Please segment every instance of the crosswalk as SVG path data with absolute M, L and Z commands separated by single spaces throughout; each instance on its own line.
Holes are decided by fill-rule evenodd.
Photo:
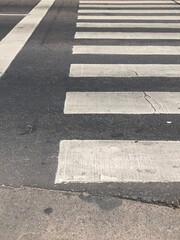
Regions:
M 180 78 L 180 65 L 179 60 L 174 63 L 165 64 L 157 61 L 141 64 L 138 60 L 140 56 L 160 56 L 164 58 L 171 56 L 176 57 L 180 56 L 180 47 L 172 42 L 180 39 L 180 6 L 169 0 L 97 0 L 80 0 L 76 28 L 76 32 L 74 36 L 74 45 L 72 51 L 73 57 L 84 56 L 86 62 L 72 63 L 69 72 L 69 77 L 75 81 L 78 79 L 92 79 L 99 83 L 103 79 L 123 79 L 136 81 L 142 78 L 153 79 L 157 78 L 166 79 L 170 81 L 174 78 Z M 60 147 L 55 184 L 66 183 L 89 183 L 120 182 L 180 182 L 180 141 L 153 141 L 148 139 L 139 141 L 131 140 L 99 140 L 77 139 L 67 140 L 65 139 L 60 142 Z M 67 92 L 64 107 L 64 114 L 78 114 L 80 118 L 84 114 L 94 115 L 95 114 L 106 114 L 122 116 L 122 114 L 137 115 L 147 114 L 149 117 L 153 114 L 180 114 L 180 92 L 164 91 L 149 91 L 144 91 L 79 91 Z M 111 63 L 95 62 L 96 56 L 100 56 L 106 60 L 111 56 L 128 56 L 129 62 L 113 62 L 113 57 Z M 130 62 L 133 55 L 137 60 L 135 64 Z M 127 41 L 127 44 L 120 44 L 121 40 Z M 95 57 L 88 61 L 90 56 Z M 98 44 L 94 44 L 94 39 Z M 132 44 L 128 44 L 129 39 Z M 109 42 L 104 45 L 104 41 Z

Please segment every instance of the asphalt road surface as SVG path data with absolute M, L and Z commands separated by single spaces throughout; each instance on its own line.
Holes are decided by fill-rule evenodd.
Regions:
M 75 191 L 85 191 L 95 194 L 102 194 L 178 206 L 180 199 L 180 43 L 180 5 L 173 1 L 127 0 L 120 1 L 90 0 L 0 0 L 0 142 L 0 185 L 19 187 L 24 186 Z

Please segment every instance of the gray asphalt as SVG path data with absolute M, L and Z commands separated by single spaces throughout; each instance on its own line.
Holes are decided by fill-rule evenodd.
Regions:
M 0 3 L 0 14 L 3 13 L 27 13 L 40 1 L 38 0 L 30 0 L 32 1 L 28 0 L 1 0 Z
M 60 141 L 66 139 L 102 139 L 141 140 L 180 140 L 180 115 L 94 115 L 64 115 L 63 110 L 66 91 L 174 91 L 180 91 L 180 83 L 179 78 L 136 78 L 130 79 L 122 78 L 114 79 L 104 78 L 99 80 L 86 78 L 86 79 L 79 78 L 75 80 L 68 77 L 70 65 L 72 63 L 112 63 L 155 63 L 180 63 L 180 56 L 162 56 L 150 57 L 144 56 L 140 57 L 136 56 L 110 56 L 108 59 L 104 57 L 72 56 L 72 47 L 75 43 L 80 45 L 82 41 L 73 39 L 76 29 L 78 0 L 56 0 L 54 4 L 20 53 L 0 80 L 0 136 L 1 140 L 0 157 L 0 185 L 17 187 L 26 186 L 50 189 L 55 189 L 75 191 L 85 191 L 95 194 L 102 194 L 157 203 L 179 206 L 180 196 L 180 183 L 136 183 L 120 184 L 116 183 L 102 184 L 84 184 L 54 185 Z M 180 45 L 180 41 L 168 41 L 150 40 L 145 42 L 141 40 L 98 40 L 92 41 L 85 40 L 83 44 L 89 43 L 93 44 L 128 45 L 140 44 L 169 45 Z M 0 12 L 9 12 L 28 13 L 38 1 L 4 1 L 0 2 Z M 0 41 L 22 18 L 12 17 L 7 18 L 2 16 L 0 20 Z M 173 124 L 166 124 L 169 120 Z M 175 30 L 180 33 L 180 28 Z M 154 31 L 152 28 L 147 31 Z
M 150 204 L 146 204 L 138 202 L 110 197 L 93 196 L 83 193 L 65 193 L 57 191 L 53 191 L 28 188 L 17 189 L 7 188 L 0 188 L 0 207 L 1 211 L 0 224 L 0 239 L 5 240 L 81 240 L 107 240 L 111 239 L 132 240 L 179 240 L 180 232 L 179 224 L 180 220 L 180 209 L 175 209 L 167 207 Z
M 23 18 L 21 17 L 8 17 L 0 16 L 0 41 L 10 32 L 8 31 L 11 31 L 16 24 Z

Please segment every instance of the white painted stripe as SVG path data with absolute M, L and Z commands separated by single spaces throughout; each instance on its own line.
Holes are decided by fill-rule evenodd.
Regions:
M 145 8 L 155 8 L 159 9 L 163 8 L 161 9 L 168 8 L 179 8 L 179 5 L 174 4 L 170 5 L 150 5 L 152 4 L 148 5 L 113 5 L 109 4 L 105 5 L 101 4 L 80 4 L 79 7 L 82 8 L 129 8 L 131 9 L 136 8 L 140 9 L 139 8 L 147 9 Z
M 180 153 L 180 141 L 137 141 L 139 142 L 132 141 L 110 140 L 65 140 L 60 142 L 60 150 L 58 160 L 58 167 L 56 175 L 55 184 L 75 182 L 86 183 L 119 182 L 180 182 L 180 176 L 179 171 L 180 163 L 179 159 Z
M 119 9 L 121 10 L 116 10 L 98 9 L 100 10 L 93 9 L 83 10 L 85 9 L 81 10 L 78 10 L 78 13 L 104 13 L 102 14 L 109 13 L 115 14 L 120 13 L 128 13 L 132 14 L 143 13 L 144 15 L 147 14 L 155 14 L 153 13 L 160 14 L 169 14 L 174 13 L 172 14 L 179 13 L 180 13 L 180 7 L 177 11 L 177 9 L 171 10 L 150 10 L 150 9 L 145 10 L 139 9 L 141 10 L 127 10 Z
M 0 13 L 0 16 L 9 16 L 7 17 L 16 16 L 26 16 L 27 14 L 13 13 Z
M 28 15 L 19 22 L 9 33 L 5 38 L 1 40 L 0 45 L 0 76 L 2 76 L 16 56 L 23 47 L 32 34 L 33 33 L 40 22 L 46 14 L 54 2 L 54 0 L 41 0 L 31 11 Z
M 70 73 L 70 77 L 180 77 L 180 64 L 127 64 L 71 64 Z
M 159 1 L 160 3 L 160 1 L 164 3 L 164 2 L 168 2 L 172 3 L 172 0 L 125 0 L 119 1 L 121 0 L 116 0 L 118 3 L 118 1 L 123 3 L 128 2 L 126 3 L 131 2 L 138 3 L 138 2 L 142 3 L 145 2 L 149 2 L 154 1 L 155 2 Z M 90 1 L 91 2 L 95 0 L 79 0 L 82 1 L 86 1 L 84 2 Z M 100 0 L 97 2 L 101 2 L 105 0 Z M 107 2 L 111 2 L 114 0 L 111 0 Z
M 75 39 L 151 39 L 155 40 L 155 39 L 174 40 L 180 40 L 180 33 L 176 33 L 168 32 L 170 33 L 163 32 L 165 33 L 155 32 L 76 32 L 75 37 Z
M 174 15 L 152 16 L 143 15 L 137 16 L 131 16 L 115 15 L 111 16 L 107 15 L 80 15 L 79 14 L 78 19 L 83 20 L 101 20 L 180 20 L 180 15 Z
M 152 29 L 157 28 L 169 29 L 176 28 L 180 28 L 180 23 L 146 23 L 120 23 L 96 22 L 77 22 L 76 25 L 77 28 L 154 28 Z
M 180 114 L 180 92 L 146 92 L 148 93 L 140 92 L 67 92 L 64 109 L 64 114 Z
M 180 55 L 180 46 L 134 46 L 117 46 L 107 45 L 103 46 L 89 45 L 78 45 L 73 47 L 73 54 L 103 54 L 122 55 Z
M 137 3 L 143 4 L 147 4 L 145 3 L 150 4 L 175 4 L 170 1 L 159 0 L 155 1 L 157 0 L 151 1 L 116 1 L 118 0 L 114 1 L 85 1 L 83 0 L 78 2 L 81 4 L 87 4 L 85 3 L 90 4 L 88 3 L 92 4 L 90 3 L 95 4 L 93 3 L 98 4 L 121 4 L 125 5 L 123 4 L 139 4 Z

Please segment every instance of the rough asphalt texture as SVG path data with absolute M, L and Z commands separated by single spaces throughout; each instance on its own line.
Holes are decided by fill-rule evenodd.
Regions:
M 126 200 L 122 200 L 117 198 L 109 197 L 94 196 L 85 194 L 76 194 L 66 192 L 62 193 L 51 190 L 43 190 L 27 188 L 20 189 L 0 188 L 0 240 L 77 240 L 108 240 L 112 239 L 127 240 L 180 240 L 180 230 L 179 226 L 180 220 L 180 209 L 176 209 Z

